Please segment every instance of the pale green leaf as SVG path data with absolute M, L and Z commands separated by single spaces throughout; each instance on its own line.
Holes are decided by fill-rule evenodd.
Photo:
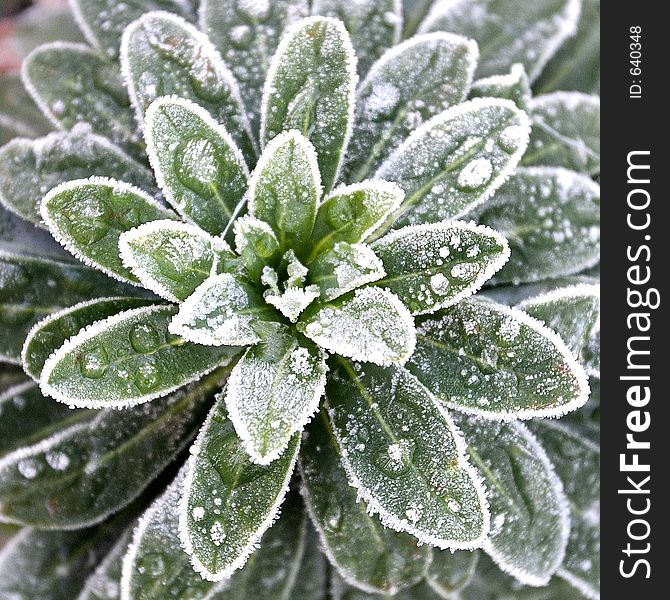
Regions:
M 185 343 L 183 339 L 168 332 L 168 326 L 176 311 L 175 307 L 158 305 L 129 310 L 95 323 L 71 338 L 48 359 L 43 368 L 40 383 L 43 393 L 69 405 L 87 408 L 116 408 L 132 406 L 167 394 L 215 369 L 230 362 L 241 349 L 234 347 L 210 347 Z
M 481 546 L 489 530 L 488 510 L 483 490 L 465 455 L 465 445 L 448 414 L 439 405 L 429 391 L 402 367 L 381 368 L 371 365 L 356 365 L 339 358 L 338 368 L 329 380 L 326 393 L 329 412 L 349 482 L 355 487 L 371 513 L 378 513 L 384 525 L 398 531 L 406 531 L 421 541 L 441 548 L 461 549 Z
M 118 600 L 120 597 L 120 583 L 123 558 L 132 537 L 132 529 L 128 528 L 123 534 L 89 577 L 76 600 Z
M 134 160 L 106 139 L 92 133 L 86 124 L 74 127 L 70 132 L 58 132 L 36 140 L 17 138 L 0 149 L 0 203 L 16 214 L 42 227 L 39 205 L 43 196 L 57 185 L 73 180 L 94 176 L 111 177 L 134 185 L 153 195 L 157 192 L 153 184 L 153 176 L 147 168 Z
M 532 100 L 532 94 L 528 77 L 522 64 L 516 63 L 511 66 L 508 74 L 502 75 L 495 75 L 475 81 L 472 85 L 470 92 L 470 98 L 483 97 L 491 97 L 508 99 L 512 101 L 522 110 L 529 112 L 529 107 Z
M 273 230 L 269 224 L 249 215 L 245 215 L 234 221 L 235 248 L 248 278 L 257 283 L 261 283 L 264 267 L 276 268 L 280 257 L 280 251 L 279 242 Z
M 327 578 L 328 572 L 327 562 L 321 550 L 318 535 L 312 526 L 308 524 L 306 535 L 305 549 L 299 569 L 295 577 L 295 582 L 292 592 L 291 600 L 329 600 L 328 582 Z
M 208 112 L 190 100 L 176 97 L 159 98 L 151 104 L 146 115 L 145 133 L 148 154 L 159 184 L 169 203 L 185 218 L 212 234 L 218 235 L 228 228 L 247 188 L 248 170 L 243 157 L 229 133 L 210 116 Z
M 406 227 L 390 233 L 375 242 L 372 248 L 382 262 L 387 275 L 374 284 L 394 292 L 414 315 L 430 313 L 451 305 L 476 292 L 509 259 L 509 247 L 505 238 L 489 228 L 459 221 Z
M 586 402 L 589 392 L 587 377 L 582 367 L 576 362 L 567 346 L 555 333 L 523 312 L 487 301 L 469 299 L 436 314 L 424 317 L 417 322 L 417 348 L 406 367 L 448 407 L 496 420 L 525 419 L 544 416 L 556 417 L 577 408 Z
M 461 551 L 451 552 L 444 550 L 433 549 L 431 562 L 426 577 L 427 584 L 442 598 L 451 598 L 454 593 L 466 587 L 472 579 L 479 560 L 480 551 Z
M 31 222 L 24 219 L 9 211 L 0 204 L 0 247 L 5 250 L 19 254 L 37 254 L 68 260 L 72 257 L 58 244 L 46 229 L 38 228 Z
M 315 147 L 318 157 L 318 164 L 325 191 L 329 192 L 336 180 L 351 131 L 357 79 L 355 54 L 346 30 L 340 21 L 325 17 L 312 17 L 299 22 L 285 34 L 271 62 L 263 93 L 261 120 L 261 142 L 266 144 L 282 132 L 293 129 L 299 130 Z
M 295 434 L 283 455 L 268 466 L 257 465 L 251 462 L 227 415 L 222 394 L 212 409 L 191 451 L 186 480 L 183 489 L 179 515 L 181 543 L 190 556 L 193 567 L 206 579 L 216 581 L 230 577 L 235 570 L 242 567 L 258 544 L 261 537 L 274 520 L 288 488 L 288 484 L 295 465 L 300 443 L 300 434 Z
M 351 584 L 367 592 L 394 594 L 399 590 L 417 583 L 423 576 L 429 564 L 430 550 L 428 546 L 417 547 L 417 540 L 406 533 L 401 533 L 385 528 L 377 518 L 368 514 L 366 502 L 358 500 L 356 491 L 350 486 L 345 472 L 340 462 L 340 449 L 335 439 L 327 416 L 323 410 L 310 426 L 301 453 L 300 466 L 303 485 L 302 492 L 308 511 L 330 561 L 342 577 Z
M 481 56 L 478 71 L 479 77 L 485 77 L 506 71 L 512 63 L 523 63 L 531 82 L 537 78 L 544 66 L 564 41 L 576 32 L 581 6 L 580 0 L 537 0 L 530 2 L 523 0 L 439 0 L 434 5 L 418 31 L 422 32 L 441 30 L 458 32 L 473 38 L 479 43 Z
M 407 361 L 415 347 L 415 332 L 412 316 L 396 295 L 380 288 L 362 288 L 328 303 L 316 304 L 304 313 L 298 325 L 298 329 L 319 345 L 330 352 L 346 356 L 358 361 L 370 362 L 380 365 L 401 364 Z
M 65 182 L 51 190 L 42 200 L 40 210 L 43 220 L 56 240 L 66 249 L 86 265 L 95 268 L 120 281 L 137 285 L 139 280 L 124 264 L 119 253 L 119 239 L 122 234 L 144 223 L 160 219 L 172 219 L 174 214 L 140 189 L 117 180 L 95 177 Z
M 399 209 L 380 232 L 392 225 L 397 227 L 454 219 L 464 214 L 487 199 L 505 181 L 516 166 L 527 146 L 529 131 L 528 117 L 510 101 L 494 99 L 476 99 L 455 106 L 441 113 L 414 131 L 382 164 L 374 177 L 396 182 L 404 189 L 405 197 Z
M 509 181 L 499 189 L 492 201 L 479 210 L 478 221 L 493 228 L 507 238 L 511 248 L 511 257 L 504 267 L 494 278 L 495 284 L 529 282 L 575 274 L 598 263 L 600 256 L 600 186 L 586 176 L 560 168 L 544 167 L 520 167 Z
M 4 145 L 15 137 L 20 136 L 32 138 L 47 134 L 51 130 L 51 125 L 41 112 L 25 89 L 19 75 L 15 73 L 0 73 L 0 145 Z
M 353 134 L 345 159 L 344 172 L 348 181 L 360 181 L 377 168 L 388 155 L 393 150 L 419 126 L 441 112 L 461 102 L 466 98 L 478 57 L 477 44 L 473 41 L 455 34 L 438 32 L 412 38 L 386 52 L 372 67 L 357 92 Z

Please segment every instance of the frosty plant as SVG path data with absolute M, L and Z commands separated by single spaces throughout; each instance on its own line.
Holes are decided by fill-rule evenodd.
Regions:
M 599 372 L 599 288 L 589 276 L 569 277 L 598 263 L 598 100 L 580 92 L 531 96 L 530 84 L 578 26 L 579 1 L 418 3 L 405 25 L 428 13 L 417 34 L 400 43 L 404 17 L 399 2 L 376 0 L 351 3 L 327 0 L 303 1 L 202 1 L 197 15 L 185 0 L 115 2 L 72 0 L 74 15 L 90 44 L 52 43 L 35 49 L 23 63 L 22 80 L 31 97 L 58 131 L 37 139 L 17 138 L 0 149 L 0 199 L 9 211 L 36 225 L 32 249 L 21 234 L 10 236 L 2 251 L 0 300 L 5 331 L 0 348 L 6 362 L 20 364 L 30 379 L 7 367 L 0 400 L 0 520 L 26 526 L 0 555 L 1 588 L 33 597 L 78 598 L 365 598 L 369 593 L 421 598 L 502 594 L 520 584 L 545 587 L 556 598 L 598 597 L 597 449 L 585 409 L 568 426 L 544 421 L 583 407 Z M 54 547 L 67 559 L 57 586 L 41 586 Z M 159 475 L 190 445 L 190 456 L 156 500 Z M 84 546 L 96 557 L 89 566 L 76 563 Z M 317 542 L 332 568 L 330 585 Z M 47 229 L 69 255 L 37 229 Z M 488 297 L 472 297 L 487 283 Z M 497 566 L 478 556 L 481 547 Z

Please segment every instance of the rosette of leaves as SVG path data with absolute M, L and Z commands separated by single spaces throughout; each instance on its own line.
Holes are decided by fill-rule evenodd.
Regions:
M 4 206 L 0 297 L 3 325 L 0 411 L 0 520 L 23 527 L 0 554 L 1 593 L 28 598 L 367 598 L 499 597 L 540 588 L 545 598 L 599 597 L 597 399 L 588 395 L 599 376 L 599 294 L 591 269 L 598 263 L 598 98 L 579 92 L 532 95 L 530 85 L 578 26 L 579 1 L 417 3 L 404 25 L 399 1 L 215 1 L 150 0 L 119 4 L 96 0 L 72 0 L 74 15 L 90 45 L 62 42 L 38 47 L 22 64 L 26 116 L 36 105 L 57 131 L 45 135 L 29 129 L 0 149 L 0 200 Z M 561 426 L 541 420 L 570 413 Z

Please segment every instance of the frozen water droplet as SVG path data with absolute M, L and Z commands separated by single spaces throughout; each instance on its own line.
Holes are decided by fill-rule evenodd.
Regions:
M 158 332 L 152 325 L 141 323 L 139 323 L 133 326 L 129 334 L 130 342 L 135 351 L 142 354 L 149 354 L 155 352 L 160 345 L 160 337 Z
M 203 519 L 205 515 L 205 510 L 202 506 L 197 506 L 192 509 L 192 515 L 194 519 L 194 520 L 199 521 Z
M 99 346 L 83 353 L 80 358 L 80 371 L 83 376 L 90 379 L 98 379 L 104 376 L 109 365 L 109 357 L 105 348 Z
M 457 186 L 462 189 L 474 189 L 479 187 L 488 182 L 492 174 L 493 168 L 491 162 L 485 158 L 479 158 L 470 162 L 462 169 L 457 178 Z
M 218 547 L 224 540 L 226 536 L 225 529 L 223 524 L 221 520 L 216 520 L 212 525 L 209 532 L 211 541 Z
M 60 451 L 48 451 L 45 455 L 46 461 L 49 466 L 53 469 L 59 471 L 63 471 L 67 469 L 70 463 L 69 457 L 64 453 Z
M 153 362 L 146 362 L 139 366 L 134 379 L 134 383 L 141 392 L 146 393 L 155 388 L 160 383 L 160 377 L 159 370 Z
M 326 509 L 324 517 L 324 525 L 333 533 L 338 533 L 342 525 L 342 510 L 340 505 L 334 500 L 330 500 Z
M 408 470 L 414 450 L 414 443 L 410 440 L 400 440 L 396 443 L 390 444 L 389 446 L 378 450 L 375 455 L 374 461 L 377 467 L 385 474 L 390 477 L 395 478 L 400 476 Z
M 528 136 L 528 132 L 526 128 L 518 125 L 514 125 L 506 128 L 500 134 L 499 139 L 501 148 L 507 152 L 513 152 L 518 150 Z
M 17 467 L 20 474 L 27 479 L 32 479 L 37 476 L 40 469 L 39 463 L 33 458 L 27 458 L 18 462 Z

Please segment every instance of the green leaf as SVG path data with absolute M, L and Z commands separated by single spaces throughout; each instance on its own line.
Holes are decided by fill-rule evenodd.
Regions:
M 433 549 L 431 562 L 426 577 L 427 584 L 442 598 L 450 598 L 453 593 L 467 587 L 473 576 L 479 560 L 480 553 L 476 551 L 461 551 L 451 552 L 444 550 Z
M 182 545 L 191 558 L 192 565 L 205 579 L 216 581 L 229 577 L 237 569 L 243 566 L 266 530 L 272 523 L 284 498 L 297 457 L 301 435 L 295 434 L 283 455 L 268 466 L 257 465 L 251 462 L 227 414 L 222 394 L 212 409 L 192 449 L 180 507 L 180 534 Z M 245 507 L 243 512 L 238 507 Z
M 307 526 L 305 549 L 299 569 L 295 577 L 295 582 L 292 592 L 291 600 L 329 600 L 329 593 L 327 577 L 328 573 L 327 561 L 322 553 L 318 536 L 311 524 Z
M 477 44 L 473 41 L 454 34 L 440 32 L 415 37 L 391 48 L 373 65 L 364 81 L 360 84 L 357 94 L 353 134 L 345 161 L 344 172 L 348 181 L 360 181 L 377 168 L 388 155 L 393 150 L 419 126 L 437 114 L 463 101 L 471 84 L 478 55 Z
M 233 369 L 225 394 L 226 409 L 245 450 L 253 462 L 262 465 L 267 465 L 281 456 L 290 442 L 294 433 L 301 431 L 316 411 L 326 383 L 326 353 L 306 340 L 299 340 L 287 329 L 269 337 L 260 344 L 248 349 Z
M 559 424 L 546 421 L 535 421 L 529 425 L 540 440 L 555 468 L 558 476 L 562 482 L 570 503 L 572 524 L 564 562 L 557 575 L 569 582 L 578 589 L 587 597 L 592 599 L 600 597 L 600 448 L 595 444 L 571 431 L 566 427 Z
M 44 366 L 41 377 L 41 386 L 43 393 L 69 405 L 86 408 L 116 408 L 132 406 L 163 396 L 231 361 L 240 349 L 232 347 L 214 348 L 186 343 L 180 338 L 169 333 L 168 326 L 176 311 L 175 307 L 158 305 L 128 310 L 98 322 L 71 338 L 48 359 Z
M 46 316 L 80 302 L 104 295 L 109 296 L 133 295 L 132 288 L 110 279 L 105 275 L 79 264 L 59 259 L 19 254 L 0 249 L 0 275 L 2 282 L 0 289 L 0 317 L 3 327 L 3 334 L 0 340 L 0 360 L 11 362 L 18 364 L 21 359 L 21 350 L 25 339 L 30 330 L 35 324 Z
M 363 241 L 374 233 L 383 223 L 388 216 L 397 209 L 402 201 L 404 193 L 397 185 L 383 181 L 365 181 L 358 184 L 340 187 L 333 191 L 318 207 L 311 240 L 312 249 L 308 262 L 314 259 L 320 252 L 333 247 L 338 242 L 347 242 L 353 244 Z
M 532 100 L 532 94 L 528 77 L 522 64 L 516 63 L 512 65 L 508 74 L 502 75 L 495 75 L 475 81 L 472 85 L 470 92 L 470 98 L 487 97 L 491 97 L 507 99 L 511 100 L 522 110 L 529 112 L 529 107 Z
M 249 215 L 244 215 L 234 221 L 235 248 L 248 278 L 256 283 L 260 284 L 265 266 L 276 268 L 280 257 L 279 241 L 269 224 Z
M 128 88 L 131 101 L 137 112 L 138 119 L 141 123 L 149 106 L 157 97 L 174 95 L 193 101 L 204 108 L 231 133 L 247 160 L 251 162 L 255 156 L 254 145 L 236 81 L 207 37 L 178 16 L 163 12 L 147 12 L 125 29 L 121 46 L 121 69 Z
M 0 248 L 18 254 L 38 254 L 68 260 L 72 257 L 57 243 L 46 229 L 37 228 L 34 224 L 5 209 L 1 204 L 0 207 Z
M 160 219 L 172 219 L 174 214 L 140 189 L 117 180 L 94 177 L 63 183 L 51 190 L 42 200 L 40 210 L 43 220 L 56 240 L 66 249 L 83 263 L 123 282 L 137 285 L 139 279 L 123 264 L 119 251 L 119 239 L 121 235 L 143 223 Z
M 330 352 L 349 357 L 358 361 L 370 362 L 380 365 L 387 365 L 406 362 L 413 352 L 415 345 L 415 335 L 413 319 L 408 310 L 394 294 L 380 288 L 363 288 L 329 302 L 315 305 L 306 311 L 298 325 L 298 329 L 320 346 Z
M 539 165 L 560 166 L 590 175 L 597 175 L 600 171 L 600 100 L 598 96 L 588 95 L 577 92 L 557 92 L 536 97 L 530 103 L 530 112 L 533 124 L 528 151 L 521 161 L 525 165 Z
M 176 302 L 183 301 L 189 296 L 211 275 L 216 274 L 218 265 L 228 257 L 232 256 L 232 252 L 223 240 L 211 236 L 196 226 L 169 220 L 157 220 L 136 227 L 122 234 L 119 239 L 118 250 L 124 265 L 139 280 L 143 286 L 169 301 Z
M 118 600 L 120 596 L 120 583 L 123 559 L 125 553 L 132 538 L 132 529 L 128 528 L 123 534 L 95 570 L 88 578 L 82 590 L 75 600 Z
M 505 238 L 489 228 L 457 221 L 407 227 L 394 231 L 375 242 L 372 247 L 375 253 L 382 260 L 386 276 L 374 284 L 394 292 L 414 315 L 430 313 L 451 305 L 476 292 L 509 259 L 509 247 Z
M 516 166 L 527 146 L 529 127 L 527 116 L 508 100 L 477 99 L 457 105 L 441 113 L 417 129 L 384 161 L 375 174 L 375 178 L 397 182 L 406 194 L 399 209 L 379 232 L 395 227 L 450 220 L 461 216 L 488 198 L 505 181 Z
M 569 510 L 563 487 L 542 447 L 525 426 L 518 422 L 501 423 L 460 415 L 454 420 L 463 433 L 471 460 L 484 478 L 491 515 L 492 528 L 484 548 L 499 566 L 525 585 L 545 586 L 562 563 L 570 529 Z
M 64 344 L 71 337 L 77 334 L 84 328 L 100 320 L 111 316 L 119 312 L 133 308 L 153 304 L 152 300 L 127 297 L 113 297 L 111 298 L 99 298 L 79 303 L 52 314 L 46 317 L 34 325 L 26 337 L 21 354 L 22 364 L 26 373 L 36 381 L 39 381 L 43 366 L 49 356 Z M 57 406 L 57 403 L 50 402 L 50 404 Z
M 14 213 L 42 227 L 39 205 L 42 198 L 47 192 L 60 184 L 73 180 L 97 176 L 114 178 L 134 185 L 153 195 L 158 191 L 153 186 L 153 177 L 150 171 L 130 157 L 103 137 L 93 134 L 87 126 L 82 124 L 67 132 L 58 132 L 36 140 L 17 138 L 0 149 L 0 203 Z
M 229 227 L 237 206 L 241 201 L 247 187 L 248 171 L 243 156 L 224 127 L 216 123 L 209 113 L 190 100 L 175 97 L 159 98 L 151 104 L 147 112 L 145 133 L 149 158 L 160 186 L 167 200 L 184 218 L 193 222 L 213 235 L 220 234 Z
M 269 224 L 277 236 L 282 253 L 290 248 L 298 248 L 310 239 L 319 200 L 322 192 L 321 181 L 315 148 L 299 131 L 291 130 L 275 137 L 266 147 L 249 182 L 249 211 L 251 215 Z
M 555 289 L 548 293 L 527 299 L 520 303 L 518 307 L 557 332 L 570 348 L 574 355 L 585 368 L 588 374 L 595 377 L 600 377 L 600 289 L 598 285 L 582 285 Z
M 180 305 L 179 312 L 171 321 L 170 332 L 196 344 L 211 346 L 242 346 L 257 343 L 261 338 L 255 327 L 259 321 L 278 321 L 278 316 L 274 310 L 264 302 L 258 290 L 250 283 L 238 275 L 223 273 L 208 278 Z
M 241 95 L 247 108 L 253 131 L 257 133 L 259 128 L 260 108 L 259 102 L 270 61 L 277 47 L 281 33 L 294 23 L 309 14 L 308 0 L 274 0 L 270 2 L 222 2 L 218 0 L 200 0 L 199 17 L 200 28 L 204 31 L 217 48 L 239 83 Z
M 194 436 L 204 417 L 215 393 L 220 390 L 227 373 L 216 372 L 185 389 L 165 398 L 158 399 L 144 407 L 121 411 L 107 409 L 84 421 L 64 420 L 54 425 L 49 435 L 0 458 L 0 519 L 7 522 L 49 529 L 74 529 L 88 526 L 98 522 L 127 505 L 141 493 L 179 453 Z
M 372 249 L 364 244 L 349 244 L 345 242 L 337 242 L 333 248 L 322 253 L 310 264 L 308 282 L 319 286 L 322 298 L 328 302 L 365 284 L 379 280 L 386 274 L 382 262 L 375 254 Z
M 357 501 L 357 493 L 348 483 L 347 476 L 340 462 L 340 449 L 335 439 L 327 416 L 323 410 L 310 426 L 301 452 L 300 469 L 303 484 L 302 493 L 312 521 L 318 532 L 324 549 L 334 567 L 347 582 L 367 592 L 395 594 L 399 590 L 417 583 L 423 576 L 429 564 L 430 550 L 428 546 L 417 547 L 417 541 L 406 533 L 399 533 L 384 527 L 378 519 L 368 514 L 366 502 Z
M 522 0 L 458 0 L 451 2 L 436 2 L 420 28 L 420 32 L 441 30 L 454 31 L 475 39 L 479 43 L 481 56 L 478 71 L 480 78 L 503 72 L 513 63 L 523 63 L 531 82 L 537 78 L 544 66 L 564 41 L 575 33 L 580 12 L 581 0 L 537 0 L 533 2 Z
M 508 239 L 511 249 L 511 258 L 493 280 L 497 284 L 530 282 L 577 273 L 598 263 L 600 256 L 600 186 L 586 176 L 560 168 L 544 167 L 527 167 L 518 169 L 509 181 L 498 190 L 494 199 L 479 211 L 478 221 L 493 228 Z
M 357 58 L 357 70 L 360 75 L 367 73 L 371 65 L 383 54 L 386 49 L 397 45 L 400 40 L 402 28 L 402 15 L 401 2 L 397 0 L 370 0 L 363 2 L 352 2 L 345 0 L 313 0 L 312 5 L 312 14 L 336 18 L 343 22 L 351 37 L 351 41 Z
M 381 368 L 371 365 L 357 365 L 340 358 L 338 368 L 329 380 L 326 393 L 331 421 L 342 455 L 342 461 L 350 484 L 357 488 L 358 496 L 366 502 L 369 512 L 378 513 L 384 525 L 398 531 L 406 531 L 420 541 L 440 548 L 461 549 L 481 546 L 489 530 L 488 511 L 483 490 L 473 468 L 467 462 L 464 443 L 449 416 L 428 391 L 408 372 L 400 367 Z
M 577 408 L 586 402 L 589 392 L 587 377 L 582 368 L 574 359 L 569 349 L 555 333 L 523 312 L 490 302 L 470 299 L 437 313 L 417 320 L 417 348 L 406 367 L 448 407 L 496 420 L 524 419 L 559 416 Z
M 69 0 L 76 21 L 89 43 L 111 58 L 117 58 L 122 34 L 127 25 L 150 10 L 163 9 L 188 17 L 194 13 L 192 0 L 142 0 L 138 2 L 126 2 L 110 5 L 108 0 Z
M 5 144 L 15 137 L 20 136 L 32 138 L 47 134 L 51 128 L 50 124 L 42 114 L 24 87 L 19 75 L 12 73 L 1 73 L 0 78 L 0 146 Z
M 88 123 L 96 134 L 106 137 L 140 160 L 143 153 L 140 146 L 141 139 L 138 133 L 134 117 L 118 66 L 85 44 L 56 42 L 40 46 L 25 59 L 22 66 L 22 77 L 28 91 L 52 124 L 59 129 L 70 129 L 80 122 Z
M 538 95 L 559 90 L 575 90 L 587 93 L 599 93 L 600 85 L 600 0 L 582 0 L 582 9 L 576 34 L 567 40 L 559 49 L 543 70 L 541 75 L 535 83 L 535 91 Z
M 575 432 L 596 444 L 600 444 L 600 379 L 590 378 L 589 385 L 591 389 L 591 393 L 589 399 L 585 405 L 576 411 L 565 416 L 563 422 Z
M 349 585 L 333 571 L 331 575 L 331 599 L 336 600 L 440 600 L 441 596 L 434 592 L 425 581 L 423 581 L 409 588 L 402 589 L 398 593 L 394 594 L 367 593 L 356 587 Z
M 318 158 L 318 164 L 325 191 L 329 192 L 336 180 L 345 150 L 350 136 L 357 80 L 355 55 L 348 33 L 340 21 L 325 17 L 313 17 L 300 21 L 285 34 L 271 62 L 263 93 L 260 136 L 262 143 L 266 144 L 282 132 L 296 128 L 314 144 Z

